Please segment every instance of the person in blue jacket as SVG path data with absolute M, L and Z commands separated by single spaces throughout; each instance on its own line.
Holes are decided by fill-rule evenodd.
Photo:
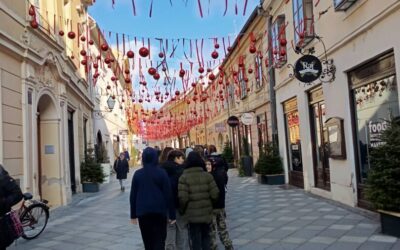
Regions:
M 167 222 L 174 225 L 176 216 L 175 211 L 175 204 L 172 197 L 170 181 L 166 171 L 158 166 L 158 153 L 155 149 L 148 147 L 142 152 L 142 162 L 143 168 L 136 171 L 133 177 L 130 196 L 131 218 L 131 223 L 136 225 L 139 221 L 139 225 L 142 237 L 146 250 L 165 249 Z

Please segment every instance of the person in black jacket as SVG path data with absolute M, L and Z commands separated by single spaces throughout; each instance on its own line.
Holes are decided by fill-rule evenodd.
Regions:
M 129 171 L 129 164 L 126 158 L 125 159 L 125 154 L 123 151 L 118 158 L 116 160 L 114 164 L 114 169 L 116 173 L 116 177 L 119 181 L 121 189 L 121 191 L 125 191 L 125 188 L 122 181 L 127 179 L 127 174 Z
M 167 221 L 172 224 L 175 223 L 175 209 L 171 194 L 171 188 L 168 176 L 165 170 L 158 166 L 158 152 L 150 146 L 143 151 L 142 158 L 143 167 L 135 172 L 132 181 L 132 186 L 130 195 L 131 223 L 136 225 L 139 220 L 139 225 L 142 237 L 146 250 L 153 250 L 158 249 L 163 250 L 165 247 Z
M 228 180 L 228 176 L 226 170 L 226 162 L 222 157 L 215 155 L 209 157 L 209 162 L 211 162 L 212 169 L 211 173 L 218 187 L 220 195 L 217 201 L 213 206 L 214 209 L 213 214 L 213 220 L 210 231 L 211 237 L 211 250 L 217 250 L 216 234 L 217 230 L 221 241 L 224 245 L 226 250 L 232 250 L 233 248 L 232 242 L 229 236 L 225 220 L 225 201 L 226 187 Z
M 160 166 L 166 170 L 170 180 L 172 195 L 175 204 L 176 212 L 179 207 L 178 192 L 178 186 L 179 178 L 182 174 L 184 169 L 183 164 L 185 159 L 183 151 L 177 150 L 173 150 L 168 153 L 166 161 Z M 185 250 L 189 249 L 188 228 L 187 221 L 177 211 L 176 214 L 176 223 L 167 225 L 166 250 Z
M 11 211 L 11 207 L 18 203 L 18 202 L 22 200 L 23 196 L 20 188 L 13 178 L 12 178 L 0 163 L 0 250 L 5 250 L 7 246 L 11 245 L 14 240 L 15 239 L 9 238 L 1 218 L 7 213 Z

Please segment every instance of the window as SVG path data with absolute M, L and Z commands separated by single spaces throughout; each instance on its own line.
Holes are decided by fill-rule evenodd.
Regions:
M 244 67 L 240 67 L 242 68 L 239 68 L 238 81 L 239 79 L 240 89 L 240 95 L 241 99 L 245 98 L 247 95 L 247 84 L 244 77 Z
M 260 54 L 256 54 L 258 55 L 255 58 L 255 67 L 256 75 L 255 73 L 256 81 L 256 88 L 257 90 L 261 88 L 263 85 L 263 76 L 262 63 L 262 59 L 260 58 Z
M 293 0 L 293 11 L 294 27 L 295 35 L 294 33 L 296 47 L 302 47 L 308 44 L 314 37 L 314 30 L 313 7 L 313 0 Z
M 281 67 L 286 64 L 287 60 L 287 52 L 286 48 L 287 44 L 285 30 L 285 17 L 284 15 L 280 15 L 273 24 L 271 28 L 271 36 L 272 42 L 271 40 L 272 47 L 273 61 L 274 67 L 280 68 Z
M 357 0 L 334 0 L 333 3 L 334 1 L 334 6 L 336 11 L 345 11 L 353 5 Z
M 228 88 L 228 92 L 229 106 L 232 107 L 234 106 L 234 102 L 235 90 L 235 84 L 231 83 L 232 84 L 229 84 Z

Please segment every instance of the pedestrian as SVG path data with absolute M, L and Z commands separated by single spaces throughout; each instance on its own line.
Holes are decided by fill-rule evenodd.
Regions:
M 217 250 L 217 242 L 216 235 L 218 230 L 219 237 L 224 246 L 226 250 L 233 250 L 233 246 L 227 228 L 225 220 L 226 215 L 225 210 L 225 202 L 226 186 L 228 181 L 228 177 L 225 168 L 226 163 L 222 157 L 210 157 L 209 161 L 210 161 L 212 165 L 212 169 L 211 173 L 218 187 L 219 191 L 219 197 L 217 201 L 213 205 L 213 221 L 211 225 L 211 250 Z
M 206 165 L 207 172 L 210 173 L 212 172 L 212 165 L 211 161 L 207 159 L 205 163 Z
M 164 250 L 165 246 L 167 222 L 171 224 L 175 224 L 175 209 L 171 194 L 171 188 L 168 176 L 165 170 L 159 167 L 158 166 L 158 156 L 157 152 L 154 148 L 148 147 L 142 152 L 142 163 L 143 167 L 135 172 L 132 181 L 132 186 L 130 195 L 131 223 L 136 225 L 139 221 L 139 226 L 144 244 L 146 250 Z
M 129 164 L 130 159 L 130 155 L 126 147 L 124 150 L 125 159 L 128 161 Z
M 167 161 L 169 152 L 173 151 L 174 149 L 171 147 L 165 147 L 161 152 L 159 159 L 159 164 L 161 165 Z
M 114 163 L 114 169 L 116 173 L 116 178 L 119 180 L 121 191 L 125 191 L 125 188 L 123 184 L 123 180 L 127 179 L 127 174 L 129 171 L 129 164 L 125 157 L 125 153 L 123 152 L 121 152 L 119 156 Z
M 184 169 L 182 164 L 183 164 L 185 159 L 183 151 L 177 150 L 173 150 L 168 153 L 167 160 L 161 165 L 166 171 L 169 177 L 171 186 L 172 194 L 173 199 L 176 210 L 176 223 L 167 225 L 166 250 L 185 250 L 189 249 L 188 229 L 187 222 L 181 214 L 177 211 L 179 207 L 178 194 L 178 184 L 179 178 L 182 174 Z
M 224 165 L 224 168 L 226 172 L 229 170 L 229 166 L 225 160 L 222 156 L 222 155 L 218 153 L 216 148 L 215 145 L 209 145 L 208 151 L 209 155 L 207 158 L 212 160 L 215 161 L 218 159 L 222 159 L 222 162 L 218 160 L 219 163 Z
M 14 237 L 9 233 L 9 229 L 6 225 L 5 220 L 2 219 L 7 213 L 11 211 L 11 207 L 13 206 L 22 200 L 23 195 L 20 188 L 16 182 L 9 174 L 0 163 L 0 250 L 4 250 L 15 241 Z
M 209 250 L 211 245 L 210 238 L 210 224 L 212 221 L 213 204 L 218 198 L 219 193 L 218 188 L 211 174 L 204 171 L 205 167 L 205 163 L 202 157 L 196 152 L 190 152 L 185 161 L 185 169 L 182 175 L 179 179 L 178 189 L 179 207 L 180 211 L 188 222 L 189 224 L 189 232 L 191 244 L 193 250 Z
M 186 148 L 185 153 L 185 157 L 187 158 L 190 152 L 194 151 L 193 150 L 191 147 L 187 147 L 189 148 Z

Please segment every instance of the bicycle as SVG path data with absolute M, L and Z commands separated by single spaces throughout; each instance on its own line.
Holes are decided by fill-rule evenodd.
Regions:
M 22 225 L 23 231 L 22 237 L 27 240 L 33 239 L 39 236 L 44 230 L 47 224 L 49 216 L 49 208 L 47 205 L 48 201 L 44 200 L 39 201 L 37 200 L 33 200 L 32 194 L 28 193 L 23 193 L 23 200 L 20 208 L 18 213 L 19 215 L 20 221 Z M 28 205 L 25 204 L 28 203 Z

